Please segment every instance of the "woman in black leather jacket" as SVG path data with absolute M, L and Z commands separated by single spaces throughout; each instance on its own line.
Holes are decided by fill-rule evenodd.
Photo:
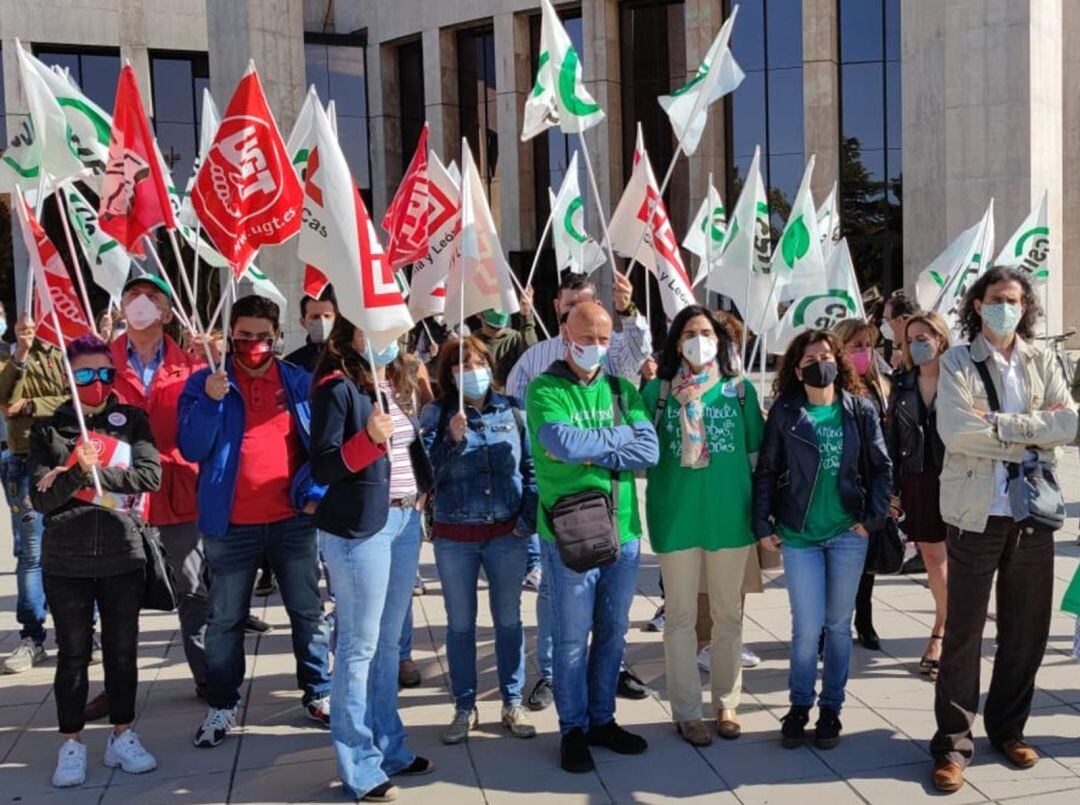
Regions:
M 775 401 L 769 415 L 754 477 L 754 527 L 757 538 L 770 550 L 782 550 L 792 614 L 792 651 L 789 681 L 791 708 L 783 720 L 782 745 L 791 749 L 803 744 L 810 710 L 815 700 L 819 637 L 825 629 L 824 671 L 815 738 L 817 747 L 827 749 L 838 745 L 841 729 L 839 714 L 843 701 L 851 654 L 850 624 L 871 530 L 881 527 L 888 511 L 891 487 L 891 468 L 876 410 L 870 401 L 858 395 L 860 385 L 835 333 L 815 329 L 798 336 L 786 350 L 774 388 Z
M 906 323 L 902 341 L 904 372 L 896 378 L 889 403 L 886 438 L 894 469 L 894 501 L 904 516 L 899 525 L 907 537 L 917 545 L 924 560 L 935 606 L 935 619 L 933 629 L 919 666 L 920 672 L 936 679 L 946 623 L 947 560 L 946 547 L 946 527 L 941 515 L 939 478 L 943 465 L 945 449 L 936 427 L 936 401 L 940 357 L 950 346 L 949 328 L 943 318 L 934 312 L 914 316 Z

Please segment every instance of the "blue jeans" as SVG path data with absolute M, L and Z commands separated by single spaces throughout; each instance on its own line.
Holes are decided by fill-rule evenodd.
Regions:
M 629 611 L 635 591 L 640 555 L 640 539 L 622 543 L 619 559 L 610 565 L 580 573 L 568 569 L 563 563 L 554 543 L 544 539 L 542 543 L 543 575 L 551 591 L 554 650 L 554 697 L 561 732 L 565 735 L 577 727 L 587 731 L 592 726 L 601 726 L 614 720 L 618 677 L 625 646 L 625 637 L 629 624 Z
M 447 615 L 446 650 L 452 695 L 458 710 L 472 710 L 477 694 L 476 652 L 477 590 L 479 571 L 482 566 L 489 585 L 489 605 L 495 630 L 495 653 L 501 698 L 504 706 L 515 706 L 521 703 L 525 671 L 524 634 L 520 610 L 522 587 L 521 581 L 525 571 L 527 541 L 511 534 L 487 541 L 475 542 L 440 539 L 434 541 L 436 564 L 441 582 Z
M 215 708 L 231 708 L 240 701 L 239 689 L 245 675 L 245 625 L 256 575 L 265 554 L 278 580 L 283 602 L 290 620 L 293 651 L 297 666 L 297 685 L 303 692 L 303 703 L 328 695 L 330 688 L 328 663 L 329 627 L 324 618 L 318 586 L 318 557 L 314 527 L 310 516 L 299 514 L 287 520 L 261 525 L 231 525 L 225 537 L 205 537 L 203 542 L 205 558 L 210 571 L 209 612 L 204 641 L 207 664 L 208 703 Z
M 550 587 L 546 584 L 541 573 L 541 583 L 538 593 L 536 605 L 537 624 L 536 635 L 537 644 L 536 655 L 540 677 L 551 680 L 553 675 L 553 649 L 551 595 Z M 529 539 L 526 573 L 538 566 L 542 568 L 542 560 L 539 535 L 534 533 Z
M 819 705 L 839 712 L 844 701 L 852 649 L 851 620 L 869 541 L 854 532 L 848 531 L 822 543 L 803 548 L 781 546 L 792 615 L 792 638 L 789 680 L 790 701 L 793 706 L 812 707 L 814 703 L 818 661 L 818 648 L 821 631 L 825 629 L 824 671 Z
M 5 453 L 3 459 L 3 476 L 5 492 L 10 511 L 16 563 L 16 579 L 17 589 L 16 618 L 21 627 L 20 638 L 31 638 L 35 643 L 42 644 L 45 640 L 46 600 L 42 578 L 41 563 L 41 543 L 43 528 L 43 516 L 32 508 L 29 497 L 29 478 L 25 456 Z
M 334 588 L 337 644 L 331 694 L 331 732 L 340 775 L 348 793 L 362 795 L 412 763 L 416 755 L 406 746 L 404 727 L 397 712 L 399 639 L 418 564 L 420 533 L 419 515 L 415 510 L 391 507 L 384 529 L 365 539 L 345 539 L 321 531 L 318 538 Z

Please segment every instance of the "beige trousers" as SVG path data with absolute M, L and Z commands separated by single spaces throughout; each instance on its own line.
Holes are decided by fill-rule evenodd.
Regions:
M 702 686 L 696 659 L 698 651 L 696 629 L 700 580 L 704 572 L 712 622 L 710 685 L 715 709 L 737 709 L 741 699 L 742 586 L 751 546 L 710 551 L 697 548 L 658 554 L 665 592 L 665 617 L 664 638 L 666 681 L 674 719 L 678 722 L 703 719 Z

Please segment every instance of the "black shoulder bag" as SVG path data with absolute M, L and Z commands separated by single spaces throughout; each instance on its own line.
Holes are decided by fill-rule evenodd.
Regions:
M 142 609 L 170 612 L 176 608 L 177 603 L 175 578 L 168 560 L 167 553 L 157 528 L 150 525 L 140 518 L 132 517 L 140 532 L 146 561 L 145 570 L 145 583 Z
M 899 574 L 903 566 L 905 551 L 905 541 L 900 532 L 897 518 L 888 514 L 882 528 L 869 533 L 867 556 L 864 571 L 877 575 Z M 864 493 L 868 501 L 871 493 L 870 487 L 872 475 L 870 469 L 867 448 L 869 441 L 863 427 L 862 417 L 857 411 L 855 415 L 860 439 L 860 470 L 865 488 Z
M 1009 502 L 1014 521 L 1057 531 L 1064 525 L 1066 510 L 1062 493 L 1051 465 L 1037 458 L 1020 463 L 1005 462 L 1008 477 L 1007 488 Z M 993 412 L 1001 412 L 1000 401 L 985 361 L 976 361 L 972 358 L 986 391 L 989 406 Z
M 562 562 L 570 569 L 580 573 L 612 563 L 618 559 L 620 552 L 620 537 L 618 511 L 619 471 L 611 470 L 611 495 L 599 490 L 588 490 L 560 497 L 546 513 Z M 621 424 L 623 403 L 618 378 L 607 376 L 613 399 L 614 423 L 617 427 Z

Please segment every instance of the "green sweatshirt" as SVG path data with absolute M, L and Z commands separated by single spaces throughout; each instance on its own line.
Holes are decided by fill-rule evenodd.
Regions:
M 515 363 L 528 348 L 538 342 L 534 316 L 531 314 L 527 316 L 521 316 L 521 325 L 519 331 L 506 326 L 489 337 L 478 329 L 474 334 L 485 342 L 492 356 L 493 378 L 496 388 L 501 391 L 505 389 L 505 384 L 509 374 Z

